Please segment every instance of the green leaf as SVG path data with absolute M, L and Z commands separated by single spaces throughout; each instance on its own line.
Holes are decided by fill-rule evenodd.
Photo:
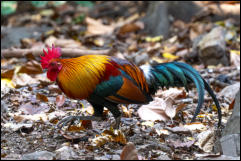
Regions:
M 45 7 L 47 5 L 48 1 L 31 1 L 31 3 L 34 7 L 39 8 Z
M 62 5 L 66 3 L 66 1 L 53 1 L 53 5 L 57 7 L 58 6 Z
M 93 2 L 89 1 L 76 1 L 77 4 L 83 6 L 84 7 L 93 8 L 94 4 Z
M 1 15 L 7 15 L 11 14 L 15 12 L 17 7 L 17 2 L 15 1 L 2 1 L 1 4 Z
M 81 24 L 85 18 L 85 14 L 82 14 L 77 17 L 73 19 L 73 23 L 76 24 Z

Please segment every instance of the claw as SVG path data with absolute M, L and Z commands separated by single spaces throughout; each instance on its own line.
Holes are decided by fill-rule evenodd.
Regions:
M 57 125 L 56 124 L 57 128 L 61 129 L 70 122 L 71 122 L 70 125 L 76 120 L 80 121 L 81 120 L 86 120 L 99 121 L 103 119 L 101 117 L 93 116 L 69 116 L 64 118 L 60 121 L 59 121 Z
M 71 124 L 76 120 L 77 120 L 81 121 L 76 117 L 78 116 L 70 116 L 63 118 L 61 121 L 60 120 L 56 126 L 60 129 L 66 125 L 67 125 L 67 123 L 71 122 Z

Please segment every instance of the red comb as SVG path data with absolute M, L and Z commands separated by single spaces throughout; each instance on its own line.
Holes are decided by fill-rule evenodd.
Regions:
M 52 46 L 52 50 L 48 47 L 47 46 L 48 52 L 46 52 L 43 48 L 44 56 L 40 56 L 41 58 L 41 64 L 43 69 L 49 68 L 48 67 L 49 61 L 54 58 L 59 58 L 61 56 L 60 49 L 59 47 L 55 48 L 54 45 L 53 43 Z

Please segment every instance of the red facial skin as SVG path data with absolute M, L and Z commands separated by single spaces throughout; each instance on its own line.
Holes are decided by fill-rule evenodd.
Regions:
M 57 62 L 58 61 L 54 61 L 50 63 L 49 62 L 47 76 L 51 81 L 56 81 L 58 74 L 62 68 L 62 67 L 61 63 Z

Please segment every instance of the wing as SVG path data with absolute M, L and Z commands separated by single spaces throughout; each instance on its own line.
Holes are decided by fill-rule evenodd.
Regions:
M 144 76 L 141 70 L 127 61 L 115 58 L 111 60 L 111 65 L 107 63 L 106 70 L 107 70 L 103 79 L 96 87 L 95 91 L 94 91 L 93 95 L 96 95 L 101 96 L 108 100 L 112 102 L 123 104 L 141 104 L 146 103 L 152 100 L 151 96 L 147 94 L 146 90 L 148 90 L 147 84 L 146 84 Z

